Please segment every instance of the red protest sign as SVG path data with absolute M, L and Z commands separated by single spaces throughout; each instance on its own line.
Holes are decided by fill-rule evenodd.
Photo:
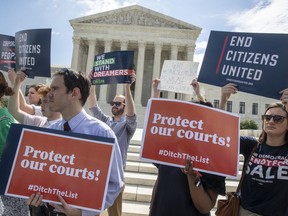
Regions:
M 223 111 L 193 103 L 180 101 L 161 99 L 153 99 L 148 102 L 145 126 L 143 131 L 144 135 L 142 139 L 141 158 L 150 160 L 157 163 L 168 164 L 174 166 L 184 167 L 185 161 L 190 158 L 193 160 L 193 165 L 196 169 L 216 174 L 233 177 L 237 176 L 239 160 L 239 117 L 233 114 L 227 113 Z
M 105 142 L 97 140 L 97 136 L 92 138 L 95 140 L 78 137 L 69 136 L 53 133 L 49 133 L 41 131 L 26 129 L 24 128 L 20 136 L 17 149 L 6 188 L 5 194 L 8 195 L 22 197 L 28 197 L 33 193 L 40 192 L 44 197 L 44 201 L 48 201 L 59 202 L 57 195 L 61 195 L 65 200 L 69 204 L 76 207 L 93 211 L 103 211 L 110 172 L 113 148 L 113 143 Z

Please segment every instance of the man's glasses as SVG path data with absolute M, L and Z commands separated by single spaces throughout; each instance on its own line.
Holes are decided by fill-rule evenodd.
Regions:
M 122 103 L 124 106 L 125 104 L 121 102 L 114 102 L 114 101 L 109 104 L 112 106 L 116 105 L 114 106 L 119 107 L 120 107 Z
M 279 115 L 262 115 L 262 120 L 268 122 L 269 122 L 272 118 L 274 122 L 277 123 L 281 123 L 288 117 L 286 117 Z

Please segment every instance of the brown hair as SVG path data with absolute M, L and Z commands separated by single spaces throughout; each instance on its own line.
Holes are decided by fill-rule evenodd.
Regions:
M 38 84 L 33 84 L 29 86 L 29 90 L 30 88 L 34 88 L 37 92 L 38 94 L 38 90 L 42 87 L 45 87 L 46 85 L 42 83 L 36 83 Z
M 38 93 L 41 97 L 45 97 L 51 89 L 49 86 L 43 85 L 45 86 L 40 87 L 37 92 L 38 92 Z
M 14 94 L 14 93 L 11 87 L 9 87 L 7 82 L 2 72 L 0 72 L 0 100 L 4 95 L 6 96 L 10 96 Z
M 90 92 L 90 88 L 91 84 L 89 79 L 87 78 L 83 72 L 79 71 L 80 72 L 76 71 L 72 70 L 73 69 L 62 68 L 62 69 L 56 72 L 53 76 L 61 75 L 64 79 L 64 83 L 67 90 L 67 93 L 73 91 L 74 88 L 79 88 L 81 95 L 80 101 L 82 105 L 83 106 L 84 106 L 86 102 Z
M 271 103 L 266 109 L 264 113 L 264 114 L 268 113 L 266 112 L 272 108 L 281 108 L 284 112 L 285 110 L 286 116 L 287 117 L 288 117 L 288 113 L 285 107 L 285 105 L 280 102 L 274 102 L 276 103 Z M 267 133 L 262 129 L 262 131 L 259 137 L 259 143 L 261 144 L 266 143 L 267 139 Z M 285 142 L 288 143 L 288 129 L 286 132 L 285 138 Z M 263 121 L 262 123 L 262 127 L 263 129 Z

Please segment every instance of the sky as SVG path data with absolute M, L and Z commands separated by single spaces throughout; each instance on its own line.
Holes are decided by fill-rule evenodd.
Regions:
M 288 33 L 288 0 L 189 0 L 90 0 L 0 0 L 1 4 L 0 23 L 1 28 L 0 34 L 14 36 L 16 32 L 28 29 L 48 28 L 52 28 L 51 53 L 51 66 L 57 66 L 70 67 L 73 47 L 72 39 L 73 35 L 73 30 L 68 20 L 98 13 L 136 4 L 202 28 L 201 33 L 196 42 L 196 48 L 194 57 L 194 61 L 201 63 L 205 53 L 205 49 L 208 41 L 211 30 L 220 31 L 252 32 L 275 33 Z

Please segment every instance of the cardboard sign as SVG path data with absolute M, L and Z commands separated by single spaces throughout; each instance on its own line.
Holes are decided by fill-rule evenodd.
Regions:
M 237 177 L 239 160 L 239 117 L 233 114 L 194 103 L 174 100 L 162 99 L 150 99 L 148 103 L 146 116 L 142 140 L 141 153 L 141 158 L 157 163 L 180 167 L 184 167 L 186 160 L 191 158 L 195 169 L 209 173 L 233 177 Z
M 234 83 L 238 85 L 238 90 L 249 93 L 279 100 L 280 96 L 279 92 L 288 87 L 288 70 L 287 72 L 288 63 L 287 59 L 288 53 L 288 34 L 276 34 L 254 33 L 223 32 L 211 31 L 208 43 L 200 72 L 197 81 L 221 87 L 229 83 Z
M 160 81 L 161 79 L 160 88 L 162 90 L 187 94 L 192 94 L 191 81 L 197 77 L 197 71 L 199 63 L 190 61 L 167 60 L 166 61 L 165 59 L 161 72 Z
M 35 76 L 44 77 L 51 77 L 50 61 L 51 41 L 51 29 L 32 29 L 30 30 L 26 30 L 20 31 L 15 34 L 16 60 L 16 69 L 17 71 L 22 68 L 26 68 L 26 73 L 30 79 Z
M 13 68 L 15 68 L 16 61 L 15 50 L 15 38 L 12 36 L 4 35 L 0 34 L 0 51 L 1 55 L 0 62 L 0 70 L 4 71 L 8 71 L 8 69 Z
M 95 58 L 93 68 L 93 79 L 91 80 L 91 84 L 96 85 L 110 84 L 123 83 L 131 83 L 131 74 L 133 73 L 134 67 L 133 58 L 134 60 L 134 51 L 114 51 L 116 52 L 111 52 L 98 55 L 95 56 Z
M 75 207 L 92 211 L 100 211 L 104 210 L 105 199 L 107 190 L 111 167 L 112 154 L 114 147 L 114 138 L 108 138 L 98 137 L 55 130 L 22 125 L 18 124 L 13 124 L 10 129 L 0 166 L 1 177 L 0 192 L 5 192 L 5 195 L 25 198 L 29 197 L 32 193 L 40 192 L 43 196 L 44 201 L 48 201 L 59 202 L 57 195 L 61 195 L 67 203 Z

